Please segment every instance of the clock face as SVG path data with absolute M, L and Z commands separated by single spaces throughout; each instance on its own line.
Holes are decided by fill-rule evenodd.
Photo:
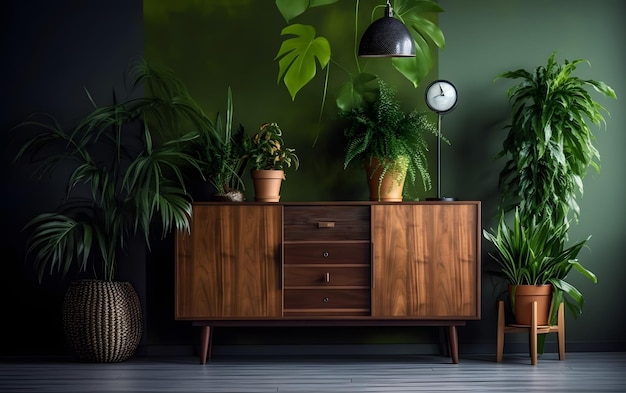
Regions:
M 426 90 L 426 102 L 429 108 L 435 112 L 442 114 L 448 113 L 454 109 L 457 103 L 457 90 L 453 84 L 444 80 L 438 80 L 431 83 Z

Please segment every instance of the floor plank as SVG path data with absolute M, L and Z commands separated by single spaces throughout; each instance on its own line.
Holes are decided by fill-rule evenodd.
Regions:
M 253 359 L 229 358 L 215 359 L 204 365 L 200 365 L 197 358 L 185 357 L 158 357 L 134 358 L 122 363 L 104 364 L 80 363 L 65 359 L 0 359 L 0 392 L 219 392 L 223 393 L 238 392 L 260 393 L 271 392 L 285 393 L 326 392 L 338 393 L 369 392 L 562 392 L 574 393 L 626 392 L 626 353 L 568 353 L 565 361 L 559 361 L 556 354 L 541 354 L 538 366 L 531 366 L 528 354 L 505 354 L 503 363 L 496 363 L 493 355 L 461 357 L 459 364 L 453 364 L 446 358 L 435 356 L 398 357 L 324 358 L 305 359 L 301 358 Z

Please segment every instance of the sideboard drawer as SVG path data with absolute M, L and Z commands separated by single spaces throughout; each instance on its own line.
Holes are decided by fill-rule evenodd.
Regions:
M 298 264 L 369 264 L 371 259 L 371 247 L 369 242 L 344 242 L 340 243 L 326 242 L 313 242 L 309 243 L 284 243 L 284 261 L 285 265 Z
M 370 267 L 336 267 L 330 266 L 308 267 L 295 265 L 285 266 L 284 275 L 284 287 L 297 286 L 317 286 L 321 287 L 330 286 L 360 286 L 369 288 L 370 282 Z
M 314 240 L 369 240 L 371 236 L 370 225 L 370 206 L 341 206 L 312 205 L 308 206 L 284 206 L 284 233 L 285 241 Z
M 370 309 L 370 289 L 284 289 L 284 305 L 285 311 L 294 310 L 299 310 L 338 309 Z

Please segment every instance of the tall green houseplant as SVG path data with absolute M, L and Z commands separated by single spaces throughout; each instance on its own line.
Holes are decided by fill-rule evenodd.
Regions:
M 73 127 L 65 128 L 50 114 L 34 115 L 16 127 L 29 135 L 15 157 L 17 161 L 28 157 L 42 176 L 50 174 L 60 166 L 65 170 L 67 195 L 55 211 L 39 214 L 26 224 L 27 238 L 27 256 L 33 260 L 40 282 L 45 273 L 71 274 L 74 279 L 65 293 L 63 308 L 64 331 L 69 345 L 77 356 L 83 360 L 98 362 L 119 362 L 132 356 L 140 342 L 143 321 L 139 298 L 131 282 L 117 281 L 117 268 L 136 237 L 149 245 L 153 229 L 160 229 L 163 236 L 172 231 L 188 230 L 192 212 L 185 174 L 188 170 L 202 172 L 203 162 L 191 153 L 196 151 L 190 143 L 213 129 L 212 124 L 189 95 L 183 83 L 169 69 L 149 65 L 141 59 L 130 68 L 132 87 L 145 87 L 147 95 L 118 101 L 111 105 L 98 106 L 87 91 L 87 97 L 95 107 Z
M 599 171 L 599 153 L 593 143 L 595 139 L 588 122 L 597 125 L 606 124 L 603 114 L 604 108 L 592 98 L 588 88 L 612 98 L 617 98 L 613 89 L 601 81 L 580 79 L 572 74 L 584 58 L 559 64 L 555 59 L 556 53 L 551 53 L 546 66 L 538 66 L 532 71 L 521 69 L 502 73 L 496 77 L 521 81 L 506 91 L 512 107 L 512 119 L 501 151 L 497 157 L 507 159 L 498 179 L 502 197 L 500 209 L 502 214 L 497 232 L 483 232 L 484 236 L 496 246 L 501 270 L 512 283 L 532 284 L 536 281 L 554 284 L 553 306 L 563 298 L 564 291 L 575 301 L 566 302 L 576 318 L 582 313 L 583 294 L 564 281 L 572 266 L 595 283 L 597 278 L 575 259 L 586 240 L 565 248 L 571 219 L 568 215 L 573 211 L 573 219 L 578 220 L 580 212 L 577 197 L 583 193 L 583 180 L 590 166 Z M 513 229 L 506 227 L 504 213 L 515 210 Z M 551 264 L 558 261 L 558 268 L 551 268 Z M 516 275 L 510 272 L 514 268 Z
M 533 72 L 522 69 L 502 73 L 496 77 L 522 81 L 506 91 L 512 107 L 512 121 L 501 151 L 497 157 L 507 159 L 500 174 L 499 185 L 502 195 L 502 207 L 505 212 L 519 206 L 521 219 L 529 223 L 536 216 L 549 216 L 554 227 L 569 223 L 568 215 L 571 210 L 574 214 L 574 219 L 578 220 L 580 212 L 577 197 L 583 193 L 583 180 L 590 166 L 599 172 L 600 155 L 594 144 L 595 138 L 588 122 L 597 125 L 606 124 L 603 113 L 606 109 L 594 100 L 587 87 L 608 97 L 617 98 L 613 89 L 602 81 L 585 80 L 572 75 L 578 65 L 587 60 L 579 59 L 558 64 L 555 59 L 556 53 L 552 53 L 546 65 L 537 67 Z

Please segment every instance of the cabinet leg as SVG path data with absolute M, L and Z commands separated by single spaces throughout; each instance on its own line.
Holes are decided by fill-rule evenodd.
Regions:
M 449 340 L 450 355 L 454 364 L 458 364 L 459 359 L 458 358 L 458 342 L 457 329 L 456 325 L 451 325 L 452 326 L 449 326 L 448 342 Z
M 205 365 L 207 358 L 211 358 L 212 341 L 211 326 L 201 326 L 200 349 L 200 363 Z

